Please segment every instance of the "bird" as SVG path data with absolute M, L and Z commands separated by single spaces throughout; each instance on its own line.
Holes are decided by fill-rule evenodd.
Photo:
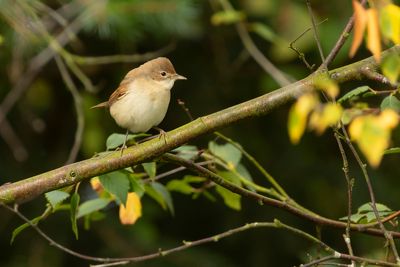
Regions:
M 169 59 L 165 57 L 159 57 L 148 61 L 140 66 L 129 71 L 121 82 L 118 87 L 111 95 L 108 100 L 92 107 L 93 108 L 108 108 L 111 115 L 117 124 L 121 127 L 127 129 L 125 139 L 121 151 L 121 156 L 126 144 L 129 132 L 136 133 L 144 133 L 153 128 L 160 132 L 160 137 L 166 133 L 163 130 L 157 127 L 163 120 L 167 112 L 170 100 L 171 90 L 176 80 L 186 80 L 187 78 L 181 75 L 177 74 L 173 65 Z

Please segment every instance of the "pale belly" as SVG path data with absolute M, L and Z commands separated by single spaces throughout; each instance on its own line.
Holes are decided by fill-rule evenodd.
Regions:
M 110 113 L 118 125 L 129 130 L 131 133 L 146 132 L 154 126 L 157 126 L 164 118 L 166 114 L 170 100 L 170 90 L 159 90 L 157 93 L 153 92 L 145 91 L 141 93 L 133 90 L 126 95 L 121 99 L 115 102 L 110 108 Z

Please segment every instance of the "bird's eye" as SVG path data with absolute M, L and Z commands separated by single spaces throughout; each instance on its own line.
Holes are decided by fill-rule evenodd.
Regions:
M 163 72 L 160 72 L 161 76 L 165 77 L 167 74 L 165 71 L 161 71 Z

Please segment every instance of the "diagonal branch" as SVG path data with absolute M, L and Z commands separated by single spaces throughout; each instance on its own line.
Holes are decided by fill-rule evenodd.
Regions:
M 315 78 L 321 75 L 317 72 L 304 79 L 292 84 L 256 98 L 239 104 L 209 115 L 201 117 L 189 123 L 167 133 L 166 138 L 167 142 L 156 138 L 129 148 L 125 150 L 123 155 L 119 152 L 112 152 L 62 167 L 13 183 L 0 186 L 0 201 L 7 203 L 28 201 L 46 192 L 77 183 L 95 176 L 130 166 L 153 159 L 167 152 L 196 138 L 245 119 L 266 115 L 273 110 L 289 102 L 294 100 L 300 95 L 313 89 L 313 83 Z M 373 70 L 378 68 L 374 59 L 371 57 L 366 59 L 338 69 L 334 70 L 330 72 L 331 78 L 340 83 L 361 78 L 360 70 L 366 66 Z M 383 56 L 387 53 L 394 52 L 400 55 L 400 46 L 396 46 L 386 51 Z

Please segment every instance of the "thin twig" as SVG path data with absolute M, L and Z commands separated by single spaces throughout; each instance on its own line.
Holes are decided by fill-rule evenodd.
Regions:
M 184 166 L 204 177 L 208 178 L 215 183 L 237 194 L 253 199 L 259 203 L 285 209 L 296 215 L 321 225 L 329 226 L 337 228 L 346 228 L 347 224 L 345 223 L 329 219 L 322 216 L 311 214 L 300 209 L 288 203 L 267 197 L 238 186 L 224 179 L 215 173 L 201 166 L 197 166 L 194 162 L 186 160 L 170 153 L 166 153 L 161 158 L 166 161 L 182 166 Z M 384 236 L 384 231 L 368 227 L 364 225 L 351 224 L 350 226 L 351 230 L 382 236 Z M 390 231 L 390 234 L 397 237 L 400 237 L 400 232 Z
M 350 255 L 352 256 L 354 255 L 351 243 L 350 228 L 351 221 L 352 207 L 352 193 L 354 180 L 350 177 L 349 170 L 349 166 L 347 156 L 342 144 L 338 131 L 338 129 L 335 129 L 334 136 L 337 142 L 342 159 L 343 164 L 343 168 L 342 169 L 344 173 L 347 184 L 347 200 L 348 204 L 347 209 L 347 221 L 346 232 L 344 236 L 344 240 L 348 249 Z M 355 263 L 353 260 L 352 263 L 355 267 Z
M 2 124 L 0 126 L 0 134 L 3 139 L 6 143 L 12 152 L 14 157 L 18 162 L 22 162 L 26 160 L 27 159 L 29 154 L 27 150 L 7 119 L 4 119 Z
M 266 58 L 263 54 L 257 47 L 251 38 L 243 22 L 236 22 L 236 28 L 240 38 L 244 46 L 248 51 L 255 61 L 281 86 L 284 86 L 289 84 L 293 81 L 290 79 L 271 63 L 269 59 Z M 227 0 L 220 0 L 220 3 L 224 10 L 233 10 L 231 3 Z
M 339 253 L 335 253 L 334 255 L 327 256 L 310 262 L 306 264 L 302 264 L 301 267 L 304 267 L 319 266 L 320 263 L 326 262 L 332 259 L 344 259 L 354 261 L 361 263 L 366 263 L 377 266 L 381 266 L 398 267 L 398 265 L 397 264 L 384 261 L 371 259 L 362 257 L 354 256 L 346 254 Z M 348 266 L 356 266 L 354 265 L 345 265 Z M 334 264 L 336 263 L 331 263 Z
M 397 250 L 392 234 L 388 231 L 386 229 L 380 217 L 378 210 L 377 211 L 375 196 L 370 179 L 366 166 L 361 159 L 361 158 L 352 143 L 344 126 L 342 124 L 341 129 L 345 137 L 344 139 L 346 143 L 350 149 L 358 164 L 362 172 L 367 185 L 370 196 L 371 201 L 371 205 L 379 226 L 390 246 L 397 263 L 400 263 L 400 259 Z
M 143 256 L 119 258 L 107 258 L 95 257 L 79 253 L 69 249 L 58 243 L 41 230 L 36 224 L 34 224 L 20 212 L 18 210 L 11 207 L 0 202 L 0 205 L 15 214 L 32 227 L 35 231 L 52 245 L 64 252 L 68 254 L 84 260 L 106 263 L 115 263 L 111 265 L 103 264 L 90 266 L 110 266 L 121 265 L 134 262 L 138 262 L 152 259 L 164 256 L 196 246 L 207 243 L 213 242 L 217 242 L 222 239 L 238 233 L 252 229 L 265 227 L 283 229 L 293 233 L 315 243 L 330 252 L 334 252 L 334 250 L 324 243 L 311 235 L 303 231 L 285 224 L 277 220 L 273 222 L 257 222 L 249 223 L 239 227 L 205 238 L 194 241 L 183 241 L 183 245 L 171 249 L 165 250 L 158 249 L 158 252 Z
M 317 44 L 317 45 L 320 55 L 322 62 L 326 61 L 325 60 L 325 59 L 321 44 L 319 37 L 317 28 L 314 15 L 312 9 L 311 5 L 310 0 L 306 0 L 306 2 L 309 14 L 311 19 L 313 32 L 314 37 Z
M 57 65 L 66 86 L 70 92 L 73 98 L 76 112 L 77 120 L 77 127 L 75 132 L 75 136 L 74 143 L 71 149 L 69 154 L 68 159 L 65 164 L 69 164 L 75 161 L 81 146 L 84 127 L 85 121 L 84 113 L 82 105 L 82 100 L 80 94 L 71 77 L 64 63 L 61 58 L 57 55 L 55 58 Z
M 336 57 L 340 50 L 343 46 L 350 35 L 351 30 L 352 31 L 354 24 L 354 14 L 349 20 L 339 38 L 330 52 L 324 61 L 317 70 L 327 69 L 329 65 Z M 361 0 L 361 2 L 360 2 L 363 6 L 366 4 L 367 0 Z

